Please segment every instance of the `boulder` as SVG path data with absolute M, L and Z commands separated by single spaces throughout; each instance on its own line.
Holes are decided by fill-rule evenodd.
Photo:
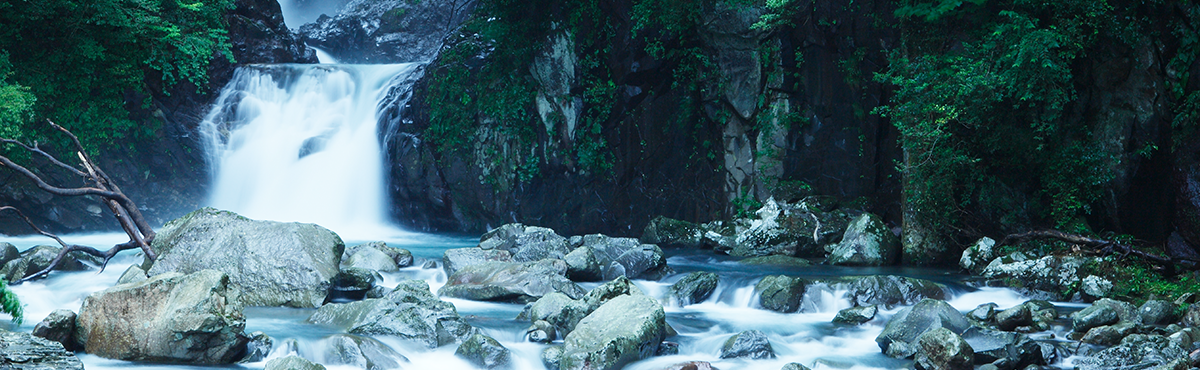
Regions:
M 461 342 L 477 331 L 460 317 L 452 304 L 440 300 L 431 292 L 427 283 L 421 280 L 409 280 L 401 282 L 390 292 L 381 298 L 341 304 L 327 304 L 321 307 L 307 320 L 310 322 L 338 327 L 358 335 L 392 335 L 429 348 L 435 348 L 442 345 Z
M 557 259 L 563 259 L 572 249 L 566 238 L 557 234 L 552 229 L 525 225 L 515 223 L 504 225 L 483 235 L 477 248 L 484 250 L 500 250 L 509 252 L 513 262 L 527 262 L 536 261 L 548 258 Z
M 322 15 L 314 22 L 299 26 L 298 36 L 302 42 L 324 50 L 341 63 L 370 64 L 384 64 L 418 62 L 426 62 L 433 59 L 441 48 L 442 42 L 468 15 L 472 14 L 473 2 L 386 0 L 351 0 L 335 15 Z
M 263 332 L 256 331 L 249 334 L 249 340 L 246 345 L 246 355 L 238 363 L 246 363 L 259 362 L 265 360 L 274 347 L 274 339 Z
M 323 340 L 324 348 L 324 362 L 331 365 L 340 365 L 369 370 L 384 370 L 400 368 L 403 364 L 407 363 L 408 359 L 385 344 L 373 338 L 344 334 L 335 334 Z
M 986 323 L 995 319 L 997 304 L 993 303 L 986 303 L 978 306 L 967 313 L 967 317 L 972 320 L 982 323 Z
M 26 333 L 12 332 L 0 329 L 0 368 L 19 370 L 83 370 L 84 366 L 75 354 L 64 349 L 60 343 L 31 335 Z
M 1129 322 L 1117 323 L 1119 324 L 1098 326 L 1088 329 L 1079 342 L 1097 345 L 1108 346 L 1112 346 L 1118 344 L 1125 337 L 1133 333 L 1137 330 L 1137 326 Z
M 1029 326 L 1033 325 L 1033 318 L 1029 306 L 1023 305 L 1018 305 L 1007 309 L 1003 310 L 995 314 L 995 322 L 999 329 L 1007 331 L 1011 331 L 1021 326 Z
M 1106 297 L 1110 294 L 1114 286 L 1112 282 L 1104 278 L 1093 275 L 1089 275 L 1082 279 L 1080 289 L 1081 296 L 1085 301 L 1090 302 Z
M 542 320 L 535 320 L 525 333 L 525 337 L 529 342 L 542 343 L 550 343 L 557 339 L 557 329 L 549 322 Z
M 442 267 L 447 276 L 451 276 L 461 268 L 472 265 L 492 261 L 510 262 L 513 261 L 512 254 L 506 250 L 494 249 L 466 248 L 459 248 L 455 249 L 445 250 L 442 261 Z
M 719 277 L 716 273 L 706 272 L 694 272 L 690 273 L 670 287 L 670 294 L 679 306 L 685 306 L 696 303 L 700 303 L 709 298 L 719 283 Z
M 374 248 L 359 248 L 352 253 L 345 253 L 340 266 L 343 268 L 357 268 L 387 272 L 399 271 L 399 267 L 392 258 L 383 252 Z
M 985 329 L 978 327 L 972 327 L 962 333 L 961 338 L 967 342 L 973 350 L 976 363 L 993 363 L 999 361 L 1005 362 L 1014 368 L 1021 368 L 1031 365 L 1044 365 L 1050 362 L 1039 344 L 1029 339 L 1026 335 L 1015 333 Z
M 992 239 L 987 237 L 983 237 L 964 250 L 959 261 L 959 265 L 963 270 L 978 274 L 985 267 L 996 257 L 994 249 L 996 242 Z
M 501 369 L 510 367 L 510 351 L 493 338 L 482 334 L 475 334 L 462 343 L 455 352 L 455 355 L 464 359 L 478 367 L 486 369 Z
M 703 361 L 688 361 L 690 362 L 677 363 L 662 369 L 663 370 L 719 370 L 709 362 Z
M 146 270 L 150 276 L 173 272 L 187 274 L 206 269 L 221 271 L 228 275 L 232 286 L 242 291 L 241 303 L 247 306 L 285 306 L 301 308 L 319 307 L 325 300 L 333 277 L 337 275 L 344 244 L 338 235 L 328 229 L 311 224 L 251 220 L 230 212 L 206 207 L 167 223 L 157 235 L 152 245 L 159 257 Z
M 467 266 L 459 270 L 449 277 L 446 283 L 437 293 L 442 296 L 481 301 L 510 301 L 529 302 L 552 292 L 559 292 L 574 298 L 580 298 L 587 292 L 566 277 L 567 263 L 557 259 L 545 259 L 540 261 L 523 263 L 503 262 L 489 262 Z
M 221 364 L 234 362 L 243 355 L 247 339 L 244 334 L 245 320 L 236 296 L 237 292 L 227 274 L 214 270 L 201 270 L 187 275 L 173 272 L 160 274 L 141 282 L 118 285 L 91 295 L 84 300 L 77 319 L 75 336 L 87 353 L 108 358 L 131 361 L 168 362 L 183 362 L 201 364 Z
M 948 295 L 948 290 L 944 285 L 927 280 L 890 275 L 872 275 L 874 276 L 850 277 L 828 282 L 832 285 L 849 290 L 847 296 L 856 306 L 881 305 L 887 307 L 891 307 L 899 305 L 912 305 L 924 299 L 945 299 Z
M 705 232 L 704 228 L 697 224 L 685 221 L 677 220 L 661 216 L 657 216 L 648 223 L 639 239 L 641 243 L 650 244 L 654 244 L 666 247 L 698 248 L 703 246 L 703 236 Z
M 653 356 L 667 333 L 664 310 L 661 305 L 653 298 L 643 295 L 622 295 L 607 301 L 578 323 L 574 331 L 566 336 L 560 361 L 559 369 L 591 369 L 602 370 L 619 369 L 632 362 Z
M 1129 303 L 1105 298 L 1095 302 L 1090 306 L 1078 311 L 1071 315 L 1073 327 L 1076 332 L 1083 333 L 1092 328 L 1098 326 L 1115 324 L 1124 321 L 1130 321 L 1136 323 L 1140 323 L 1140 318 L 1137 314 L 1137 310 Z
M 1005 282 L 1010 286 L 1048 293 L 1061 300 L 1069 300 L 1072 293 L 1071 287 L 1080 285 L 1082 279 L 1079 275 L 1079 269 L 1090 259 L 1079 257 L 1072 257 L 1050 256 L 1034 259 L 1027 259 L 1019 252 L 1007 256 L 999 257 L 990 262 L 980 274 L 987 279 L 997 279 Z
M 323 370 L 327 369 L 323 365 L 312 362 L 296 355 L 290 355 L 269 360 L 265 365 L 264 370 Z
M 341 270 L 331 281 L 330 291 L 327 297 L 327 302 L 339 302 L 360 300 L 366 297 L 367 293 L 374 287 L 376 283 L 382 281 L 383 277 L 377 271 L 369 269 L 354 267 L 346 267 Z
M 929 299 L 924 299 L 913 306 L 904 308 L 897 312 L 886 325 L 883 331 L 877 336 L 876 341 L 883 353 L 890 357 L 901 358 L 907 358 L 914 355 L 918 349 L 918 337 L 928 331 L 939 328 L 945 328 L 956 334 L 961 334 L 971 326 L 961 313 L 944 301 Z
M 611 280 L 621 276 L 626 276 L 633 279 L 659 280 L 671 271 L 666 263 L 665 255 L 658 246 L 651 244 L 642 244 L 637 239 L 629 238 L 616 238 L 598 234 L 584 235 L 581 240 L 581 247 L 587 247 L 591 249 L 600 266 L 603 280 Z
M 1140 318 L 1140 322 L 1147 325 L 1168 325 L 1177 321 L 1177 316 L 1175 313 L 1176 306 L 1170 302 L 1159 300 L 1148 300 L 1136 310 Z
M 60 343 L 67 351 L 75 351 L 75 342 L 74 334 L 76 323 L 77 315 L 72 311 L 64 309 L 59 309 L 54 311 L 42 321 L 36 324 L 31 334 L 37 337 L 43 338 Z
M 857 325 L 865 323 L 875 318 L 878 311 L 878 307 L 874 305 L 869 306 L 862 306 L 849 308 L 840 310 L 832 321 L 834 323 Z
M 564 294 L 555 292 L 546 295 L 527 306 L 518 319 L 527 319 L 534 323 L 541 321 L 547 322 L 554 327 L 556 332 L 562 336 L 574 330 L 575 326 L 593 310 L 586 303 L 572 299 Z
M 20 253 L 19 257 L 6 262 L 0 270 L 0 275 L 10 283 L 41 271 L 48 267 L 53 260 L 60 252 L 62 248 L 45 245 L 39 245 Z M 67 254 L 54 270 L 61 271 L 81 271 L 89 269 L 91 265 L 99 265 L 98 261 L 93 257 L 82 252 L 75 251 Z
M 1124 338 L 1119 345 L 1105 349 L 1093 355 L 1075 358 L 1072 363 L 1077 369 L 1084 370 L 1117 369 L 1147 369 L 1170 364 L 1180 359 L 1188 359 L 1188 350 L 1160 335 L 1154 335 L 1132 334 Z
M 561 361 L 564 351 L 562 345 L 556 345 L 552 346 L 547 346 L 541 353 L 541 359 L 543 364 L 546 369 L 560 369 Z
M 394 262 L 396 266 L 401 268 L 413 265 L 414 258 L 409 250 L 388 246 L 385 241 L 377 241 L 346 248 L 343 257 L 343 264 L 353 255 L 364 249 L 372 249 L 384 253 Z
M 0 242 L 0 266 L 2 266 L 8 262 L 15 259 L 20 257 L 20 252 L 13 244 L 5 242 Z
M 759 303 L 762 308 L 785 313 L 790 313 L 798 311 L 800 307 L 804 293 L 809 282 L 804 279 L 780 275 L 765 276 L 760 282 L 755 285 L 755 290 L 759 295 Z
M 724 342 L 721 348 L 720 359 L 734 358 L 767 359 L 775 358 L 776 356 L 767 337 L 763 332 L 756 330 L 749 330 L 733 335 Z
M 581 301 L 588 306 L 589 312 L 593 311 L 603 304 L 612 299 L 625 295 L 645 295 L 629 278 L 622 276 L 605 283 L 589 291 Z
M 586 246 L 575 248 L 575 249 L 566 255 L 563 260 L 568 264 L 567 277 L 574 281 L 588 282 L 595 281 L 599 281 L 603 279 L 601 266 L 591 248 Z
M 899 239 L 883 222 L 878 216 L 868 213 L 855 218 L 848 226 L 842 239 L 830 253 L 827 262 L 834 265 L 865 266 L 878 266 L 895 264 L 899 260 L 901 248 Z
M 780 369 L 783 370 L 811 370 L 810 368 L 802 364 L 793 362 L 791 363 L 786 364 Z
M 117 284 L 121 284 L 132 283 L 147 280 L 148 277 L 145 271 L 141 269 L 138 265 L 132 265 L 127 268 L 117 280 Z
M 808 267 L 814 265 L 810 261 L 797 257 L 777 255 L 771 255 L 769 256 L 762 256 L 745 258 L 739 261 L 741 263 L 751 265 L 775 266 L 790 267 Z
M 956 333 L 943 327 L 939 327 L 925 332 L 918 337 L 918 346 L 915 356 L 914 366 L 920 370 L 974 370 L 974 351 L 968 343 Z

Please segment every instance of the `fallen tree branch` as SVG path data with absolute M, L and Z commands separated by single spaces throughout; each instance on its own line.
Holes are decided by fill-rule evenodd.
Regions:
M 108 262 L 120 252 L 126 250 L 138 248 L 135 244 L 131 242 L 121 243 L 106 251 L 98 250 L 92 247 L 72 244 L 68 244 L 55 234 L 47 232 L 36 226 L 31 219 L 18 209 L 11 206 L 0 206 L 0 212 L 7 211 L 15 212 L 25 223 L 39 234 L 52 238 L 59 243 L 62 247 L 60 251 L 47 267 L 42 270 L 13 282 L 13 284 L 18 284 L 45 276 L 60 264 L 63 259 L 70 253 L 76 251 L 82 252 L 102 259 L 102 263 L 100 267 L 100 272 L 103 272 Z

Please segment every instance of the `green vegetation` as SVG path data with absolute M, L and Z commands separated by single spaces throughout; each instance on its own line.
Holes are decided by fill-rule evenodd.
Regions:
M 33 119 L 50 119 L 73 131 L 93 150 L 98 143 L 112 143 L 116 140 L 145 138 L 153 134 L 157 127 L 137 122 L 130 117 L 130 109 L 148 108 L 150 94 L 164 93 L 177 83 L 186 82 L 198 86 L 206 85 L 209 61 L 218 51 L 231 58 L 222 14 L 233 7 L 233 0 L 97 0 L 85 1 L 63 0 L 24 1 L 0 1 L 0 44 L 0 73 L 6 74 L 7 82 L 0 82 L 0 96 L 16 98 L 0 100 L 0 134 L 47 142 L 43 125 L 29 125 Z
M 1094 275 L 1103 276 L 1113 282 L 1113 289 L 1109 296 L 1139 305 L 1150 299 L 1174 300 L 1185 293 L 1194 293 L 1200 290 L 1200 282 L 1194 275 L 1186 274 L 1168 277 L 1153 269 L 1151 265 L 1131 259 L 1119 259 L 1115 257 L 1107 257 L 1083 266 L 1080 272 L 1080 276 Z
M 20 325 L 24 318 L 23 307 L 15 293 L 8 289 L 6 282 L 2 279 L 0 279 L 0 313 L 4 313 L 10 315 L 13 323 Z

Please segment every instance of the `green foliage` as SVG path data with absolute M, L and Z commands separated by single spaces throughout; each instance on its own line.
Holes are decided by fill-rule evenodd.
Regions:
M 811 0 L 772 0 L 766 0 L 764 6 L 764 14 L 760 16 L 759 21 L 753 24 L 751 28 L 757 30 L 766 30 L 770 31 L 777 30 L 785 26 L 793 26 L 793 22 L 799 9 L 803 6 L 808 8 L 816 4 Z
M 13 69 L 12 80 L 25 87 L 38 99 L 33 108 L 37 117 L 51 119 L 76 133 L 88 145 L 93 146 L 129 137 L 140 138 L 151 135 L 157 127 L 141 126 L 129 118 L 128 108 L 148 107 L 150 93 L 162 92 L 181 81 L 201 86 L 207 83 L 207 69 L 211 58 L 218 52 L 231 57 L 222 14 L 233 7 L 233 0 L 97 0 L 89 1 L 57 0 L 27 1 L 7 0 L 0 3 L 0 49 L 9 51 Z M 26 133 L 35 132 L 26 125 L 16 129 Z
M 986 0 L 908 0 L 900 2 L 901 4 L 894 13 L 897 18 L 915 18 L 930 22 L 937 21 L 948 15 L 953 14 L 961 9 L 965 3 L 969 5 L 982 5 Z
M 10 315 L 13 323 L 19 325 L 22 323 L 24 316 L 23 307 L 15 293 L 8 289 L 6 282 L 2 279 L 0 279 L 0 313 L 4 313 Z
M 12 74 L 7 52 L 0 51 L 0 137 L 20 140 L 24 139 L 21 128 L 33 118 L 33 108 L 36 98 L 29 92 L 29 88 L 7 81 L 8 77 Z
M 1127 301 L 1139 306 L 1147 300 L 1152 299 L 1172 300 L 1186 293 L 1200 291 L 1200 282 L 1194 274 L 1183 274 L 1172 277 L 1164 276 L 1143 261 L 1131 258 L 1121 259 L 1114 257 L 1107 257 L 1082 266 L 1079 276 L 1093 275 L 1102 276 L 1113 282 L 1113 289 L 1110 294 L 1111 297 Z

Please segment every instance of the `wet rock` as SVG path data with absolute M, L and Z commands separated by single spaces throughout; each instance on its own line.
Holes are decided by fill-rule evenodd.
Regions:
M 709 362 L 703 361 L 688 361 L 690 362 L 677 363 L 662 369 L 663 370 L 719 370 Z
M 309 308 L 320 306 L 325 300 L 333 277 L 337 275 L 344 244 L 338 235 L 328 229 L 311 224 L 251 220 L 230 212 L 206 207 L 167 223 L 152 242 L 158 257 L 147 270 L 150 277 L 172 271 L 186 274 L 210 268 L 229 275 L 231 285 L 241 291 L 241 303 L 247 306 L 282 306 Z
M 1018 305 L 1011 308 L 1001 311 L 995 315 L 996 325 L 1002 330 L 1011 331 L 1021 326 L 1028 326 L 1033 325 L 1033 321 L 1032 314 L 1029 307 L 1025 305 Z
M 771 275 L 763 278 L 760 282 L 755 285 L 755 290 L 759 295 L 759 305 L 765 309 L 786 313 L 791 313 L 799 310 L 808 281 L 804 279 L 780 275 Z
M 1008 256 L 999 257 L 990 262 L 983 270 L 981 275 L 986 278 L 1012 282 L 1014 286 L 1020 286 L 1025 288 L 1048 293 L 1062 300 L 1068 300 L 1070 292 L 1067 287 L 1078 286 L 1081 282 L 1081 278 L 1078 274 L 1080 268 L 1089 259 L 1073 257 L 1048 256 L 1036 259 L 1024 259 L 1023 255 L 1018 252 Z
M 939 327 L 921 334 L 918 338 L 918 346 L 915 356 L 915 368 L 923 370 L 973 370 L 974 351 L 968 343 L 957 334 L 948 329 Z
M 679 344 L 674 342 L 667 341 L 663 341 L 659 346 L 655 353 L 655 356 L 664 356 L 679 355 Z M 667 336 L 672 336 L 677 334 L 672 334 L 669 330 Z M 669 325 L 668 329 L 670 329 Z
M 945 328 L 956 334 L 962 333 L 971 326 L 962 314 L 944 301 L 929 299 L 923 299 L 914 306 L 903 308 L 892 317 L 876 340 L 884 354 L 897 358 L 908 358 L 918 351 L 918 337 L 928 331 L 939 328 Z
M 883 222 L 878 216 L 871 214 L 864 214 L 851 221 L 841 241 L 830 253 L 827 262 L 834 265 L 865 266 L 878 266 L 895 264 L 899 259 L 901 249 L 899 239 Z
M 1084 333 L 1092 328 L 1105 325 L 1111 325 L 1121 321 L 1116 312 L 1112 307 L 1101 305 L 1092 305 L 1071 315 L 1073 327 L 1074 331 Z
M 1170 302 L 1159 300 L 1148 300 L 1143 305 L 1138 308 L 1137 313 L 1140 317 L 1140 322 L 1147 325 L 1167 325 L 1175 322 L 1177 318 L 1174 311 L 1177 307 Z
M 59 309 L 54 311 L 44 319 L 36 325 L 32 331 L 32 335 L 59 343 L 68 351 L 74 351 L 76 346 L 74 334 L 77 315 L 72 311 L 64 309 Z
M 358 268 L 377 271 L 390 272 L 398 271 L 399 267 L 392 258 L 383 252 L 374 248 L 366 247 L 364 248 L 359 248 L 351 253 L 345 253 L 344 259 L 341 263 L 341 268 Z
M 136 265 L 132 265 L 127 268 L 117 280 L 117 284 L 122 284 L 138 282 L 143 281 L 148 279 L 146 272 Z
M 891 275 L 876 275 L 853 278 L 846 278 L 839 281 L 833 281 L 831 285 L 849 285 L 847 297 L 858 306 L 879 305 L 890 307 L 898 305 L 912 305 L 923 299 L 945 299 L 948 295 L 944 285 L 925 280 Z
M 438 265 L 436 261 L 432 260 L 426 260 L 422 265 L 422 269 L 434 269 L 438 268 Z
M 315 363 L 295 355 L 290 355 L 273 359 L 268 361 L 265 365 L 264 370 L 323 370 L 327 369 L 323 365 Z
M 658 216 L 651 220 L 644 229 L 639 241 L 646 244 L 654 244 L 666 247 L 697 248 L 701 247 L 705 230 L 699 225 L 690 222 L 672 219 L 662 216 Z
M 493 338 L 482 334 L 475 334 L 462 343 L 455 352 L 455 355 L 465 359 L 478 367 L 486 369 L 500 369 L 510 367 L 510 351 Z
M 541 353 L 541 359 L 544 366 L 548 369 L 559 369 L 564 351 L 563 346 L 559 345 L 560 346 L 547 346 Z
M 353 0 L 346 4 L 336 16 L 321 16 L 315 22 L 300 26 L 298 33 L 302 42 L 323 49 L 341 63 L 380 64 L 430 61 L 435 56 L 446 36 L 460 24 L 471 12 L 475 2 L 385 0 Z
M 984 323 L 994 320 L 996 313 L 997 304 L 993 303 L 985 303 L 987 304 L 982 304 L 967 313 L 968 318 L 979 322 Z
M 171 272 L 157 275 L 143 282 L 120 285 L 95 293 L 85 299 L 77 319 L 75 336 L 87 353 L 107 358 L 131 361 L 182 362 L 201 364 L 220 364 L 233 362 L 241 356 L 247 339 L 244 335 L 245 320 L 236 296 L 237 292 L 226 273 L 214 270 L 203 270 L 187 275 Z
M 249 340 L 246 345 L 246 355 L 238 362 L 245 363 L 259 362 L 265 360 L 270 353 L 274 346 L 274 339 L 260 330 L 248 334 Z
M 556 332 L 563 334 L 571 332 L 580 320 L 587 316 L 592 310 L 586 303 L 572 299 L 562 293 L 550 293 L 527 306 L 518 319 L 527 319 L 534 323 L 541 321 L 546 322 L 554 326 Z
M 625 295 L 645 295 L 628 277 L 618 277 L 593 289 L 587 293 L 582 300 L 590 310 L 594 310 L 603 304 L 612 299 Z
M 749 330 L 733 335 L 722 344 L 720 359 L 734 358 L 768 359 L 777 357 L 776 356 L 767 337 L 763 332 L 756 330 Z
M 526 329 L 525 336 L 528 341 L 539 343 L 550 343 L 557 339 L 557 330 L 553 324 L 543 320 L 537 320 L 532 323 L 530 328 Z
M 1043 365 L 1049 363 L 1046 357 L 1054 358 L 1044 355 L 1041 346 L 1024 335 L 1010 332 L 996 331 L 975 327 L 971 327 L 960 336 L 970 345 L 973 350 L 976 363 L 1002 363 L 1007 368 L 1019 368 L 1030 365 Z
M 559 369 L 618 369 L 629 363 L 653 356 L 659 345 L 666 336 L 667 330 L 663 308 L 656 300 L 644 295 L 622 295 L 609 300 L 578 323 L 574 331 L 566 336 Z
M 671 296 L 674 297 L 676 303 L 681 307 L 696 303 L 700 303 L 709 298 L 719 283 L 719 275 L 709 272 L 692 272 L 671 286 L 670 291 Z
M 587 292 L 566 277 L 568 267 L 565 261 L 554 259 L 545 259 L 540 261 L 524 263 L 500 262 L 489 262 L 467 266 L 459 270 L 449 277 L 446 284 L 437 292 L 442 296 L 481 301 L 508 301 L 529 302 L 552 292 L 562 293 L 573 298 L 580 298 Z
M 451 276 L 461 268 L 472 265 L 492 261 L 510 262 L 513 261 L 511 253 L 506 250 L 496 249 L 464 248 L 448 249 L 444 254 L 442 261 L 442 267 L 447 276 Z
M 795 267 L 808 267 L 814 265 L 809 260 L 796 257 L 776 255 L 772 255 L 766 256 L 751 257 L 740 260 L 739 262 L 744 264 L 753 265 L 778 266 Z
M 367 293 L 374 287 L 376 283 L 383 280 L 382 276 L 374 270 L 354 267 L 348 267 L 341 270 L 331 281 L 330 291 L 326 301 L 332 302 L 351 301 L 360 300 L 366 297 Z
M 1110 294 L 1113 288 L 1113 283 L 1106 279 L 1093 275 L 1089 275 L 1081 281 L 1080 291 L 1083 299 L 1089 302 L 1106 297 Z
M 84 370 L 83 364 L 74 354 L 64 349 L 60 343 L 25 333 L 11 332 L 0 329 L 0 367 L 17 370 L 44 370 L 48 369 L 63 370 Z
M 548 258 L 557 259 L 563 259 L 572 249 L 565 237 L 559 235 L 552 230 L 547 228 L 514 224 L 505 225 L 484 234 L 477 249 L 506 251 L 511 254 L 512 262 L 527 262 L 536 261 Z
M 792 362 L 794 363 L 789 363 L 784 365 L 781 369 L 782 370 L 811 370 L 810 368 L 802 364 L 796 363 Z
M 12 244 L 5 242 L 0 242 L 0 266 L 2 266 L 8 262 L 12 260 L 16 259 L 20 257 L 20 253 L 18 249 Z
M 1096 354 L 1075 359 L 1072 364 L 1081 370 L 1120 369 L 1147 369 L 1170 364 L 1180 359 L 1187 359 L 1188 351 L 1160 335 L 1151 335 L 1133 334 L 1124 338 L 1119 345 L 1105 349 Z
M 347 248 L 343 255 L 343 262 L 350 259 L 350 257 L 359 252 L 366 249 L 372 249 L 383 253 L 389 257 L 396 266 L 401 268 L 413 265 L 414 259 L 410 251 L 405 249 L 388 246 L 384 241 L 376 241 Z M 379 269 L 376 270 L 384 271 Z
M 6 262 L 0 270 L 0 275 L 9 282 L 13 282 L 41 271 L 50 266 L 51 261 L 60 253 L 61 248 L 47 245 L 39 245 L 22 252 L 19 257 Z M 92 256 L 79 252 L 72 252 L 67 254 L 54 270 L 61 271 L 81 271 L 91 269 L 90 265 L 98 265 L 98 261 Z
M 574 249 L 564 257 L 564 261 L 568 264 L 567 277 L 574 281 L 588 282 L 595 281 L 599 281 L 603 279 L 600 263 L 596 258 L 590 247 L 583 246 Z
M 992 239 L 987 237 L 983 237 L 963 251 L 962 255 L 959 261 L 959 266 L 964 270 L 974 273 L 978 273 L 992 261 L 996 257 L 993 249 L 996 242 Z
M 767 200 L 762 208 L 756 211 L 757 219 L 751 220 L 748 228 L 737 234 L 732 250 L 728 251 L 729 255 L 747 257 L 773 255 L 782 255 L 804 257 L 823 257 L 826 253 L 824 245 L 835 242 L 844 232 L 850 218 L 840 211 L 825 212 L 804 202 L 795 204 L 781 203 L 772 198 Z
M 383 370 L 400 368 L 408 359 L 385 344 L 373 338 L 342 334 L 336 334 L 324 339 L 324 362 L 333 365 L 343 365 L 365 370 Z
M 1080 340 L 1080 342 L 1091 344 L 1106 346 L 1112 346 L 1118 344 L 1125 337 L 1134 333 L 1137 329 L 1136 325 L 1126 322 L 1113 325 L 1103 325 L 1090 328 Z
M 642 244 L 637 239 L 629 238 L 617 238 L 596 234 L 582 236 L 582 247 L 590 247 L 601 268 L 603 280 L 610 280 L 622 276 L 626 276 L 633 279 L 659 280 L 672 270 L 667 266 L 665 255 L 658 246 L 651 244 Z
M 859 325 L 867 322 L 873 319 L 878 311 L 878 307 L 873 305 L 871 306 L 863 306 L 844 309 L 839 311 L 832 322 L 844 324 Z
M 421 280 L 408 280 L 400 283 L 390 292 L 381 299 L 365 299 L 361 301 L 342 304 L 327 304 L 321 307 L 307 320 L 313 323 L 329 325 L 345 329 L 350 333 L 360 335 L 393 335 L 429 348 L 435 348 L 442 345 L 461 342 L 477 331 L 460 317 L 452 304 L 440 300 L 430 292 L 428 284 Z

